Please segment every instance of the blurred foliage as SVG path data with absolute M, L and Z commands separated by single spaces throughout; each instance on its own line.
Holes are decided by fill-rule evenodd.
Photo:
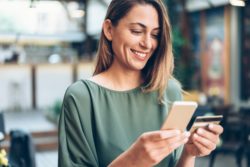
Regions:
M 177 59 L 180 59 L 181 55 L 181 48 L 185 45 L 186 45 L 188 41 L 187 40 L 182 34 L 182 33 L 179 26 L 177 26 L 172 29 L 173 43 L 173 47 L 174 55 L 177 56 Z
M 0 167 L 9 167 L 8 162 L 6 151 L 3 149 L 1 149 L 0 154 Z
M 60 100 L 56 100 L 53 106 L 53 111 L 55 115 L 59 115 L 61 111 L 62 101 Z
M 61 111 L 62 105 L 62 101 L 60 100 L 56 100 L 52 106 L 51 106 L 49 110 L 48 108 L 46 115 L 48 119 L 52 122 L 57 124 L 58 122 Z

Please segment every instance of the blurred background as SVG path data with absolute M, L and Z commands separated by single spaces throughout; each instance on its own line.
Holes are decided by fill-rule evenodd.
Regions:
M 88 78 L 92 75 L 95 64 L 97 48 L 103 20 L 110 0 L 0 0 L 0 132 L 0 147 L 6 151 L 0 151 L 0 166 L 8 159 L 10 164 L 25 167 L 57 167 L 57 123 L 64 93 L 67 87 L 76 80 Z M 164 2 L 167 6 L 173 30 L 172 34 L 173 38 L 175 61 L 175 68 L 174 75 L 183 84 L 183 89 L 188 92 L 184 95 L 184 100 L 194 100 L 200 104 L 194 116 L 205 115 L 214 115 L 223 114 L 224 118 L 221 123 L 225 129 L 217 148 L 210 156 L 198 159 L 196 167 L 223 167 L 227 165 L 227 167 L 250 167 L 250 109 L 250 0 L 165 0 Z

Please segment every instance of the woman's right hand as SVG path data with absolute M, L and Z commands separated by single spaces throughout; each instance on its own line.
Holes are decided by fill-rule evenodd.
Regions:
M 128 166 L 145 167 L 149 167 L 153 166 L 157 164 L 176 149 L 177 148 L 187 142 L 190 135 L 190 133 L 188 132 L 181 133 L 179 130 L 159 130 L 157 131 L 147 132 L 141 135 L 132 145 L 129 149 L 122 154 L 109 165 L 112 166 Z

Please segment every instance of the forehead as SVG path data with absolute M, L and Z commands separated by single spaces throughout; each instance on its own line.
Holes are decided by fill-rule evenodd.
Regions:
M 141 5 L 136 5 L 132 7 L 132 8 L 119 22 L 124 24 L 137 23 L 141 23 L 147 27 L 156 28 L 160 27 L 159 26 L 159 18 L 157 10 L 151 5 L 147 4 L 142 4 L 144 5 L 139 4 Z

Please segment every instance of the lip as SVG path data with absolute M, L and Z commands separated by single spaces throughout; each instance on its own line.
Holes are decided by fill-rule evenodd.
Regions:
M 130 49 L 134 56 L 138 59 L 142 61 L 145 61 L 146 60 L 148 56 L 148 52 L 142 52 L 134 49 Z

